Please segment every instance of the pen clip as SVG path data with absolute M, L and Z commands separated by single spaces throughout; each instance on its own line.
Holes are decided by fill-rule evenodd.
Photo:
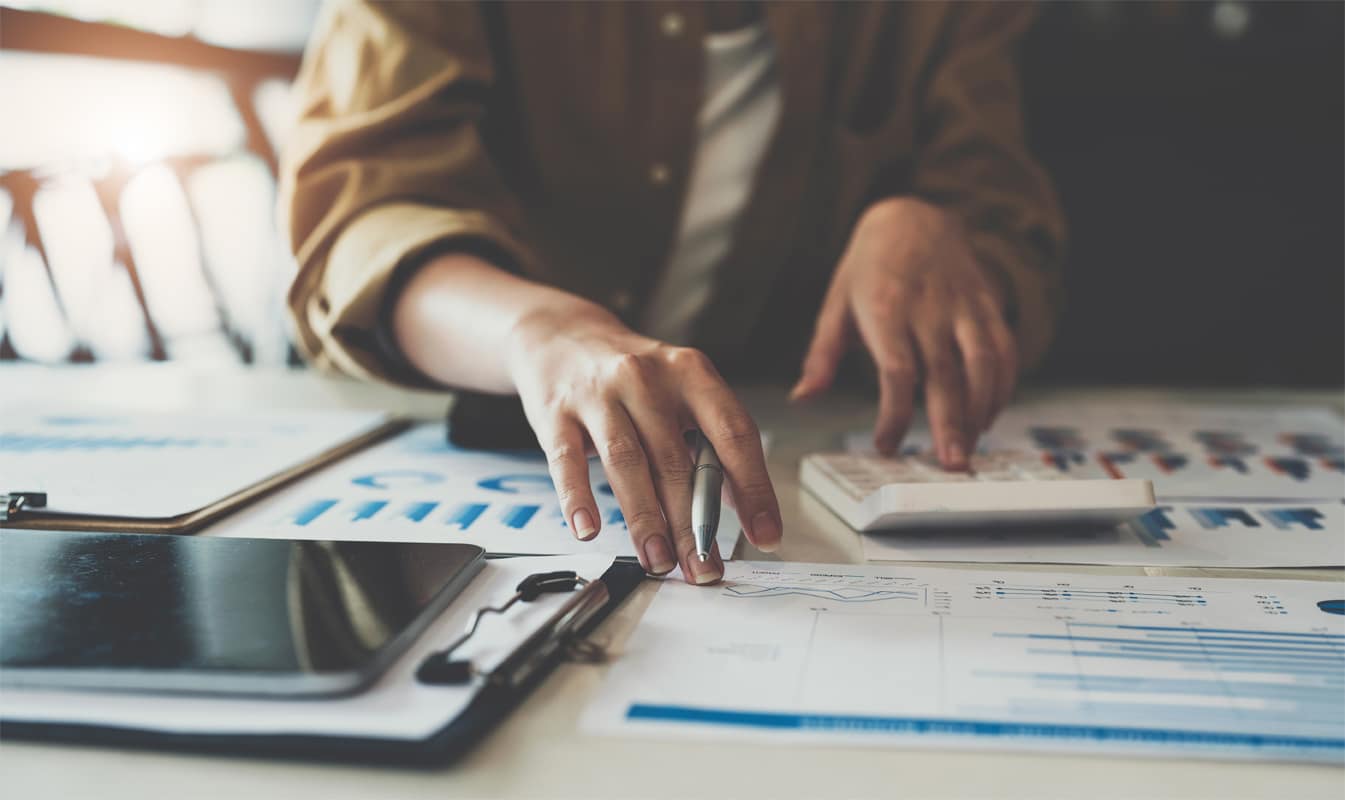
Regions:
M 5 494 L 0 494 L 0 522 L 11 521 L 23 511 L 47 507 L 47 494 L 43 492 L 12 492 Z

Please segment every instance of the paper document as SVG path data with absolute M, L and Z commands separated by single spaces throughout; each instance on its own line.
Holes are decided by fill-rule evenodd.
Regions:
M 665 582 L 583 718 L 584 729 L 594 733 L 844 745 L 1005 748 L 1125 754 L 1345 763 L 1345 588 L 1340 583 L 1125 577 L 916 568 L 733 562 L 721 587 L 709 589 Z
M 386 414 L 371 412 L 261 412 L 241 414 L 177 414 L 53 413 L 5 413 L 0 420 L 0 493 L 20 491 L 47 492 L 49 510 L 67 513 L 140 518 L 167 518 L 197 510 L 301 464 L 386 422 Z
M 593 555 L 556 558 L 492 559 L 446 612 L 376 684 L 355 696 L 326 699 L 277 700 L 129 694 L 8 690 L 0 694 L 0 716 L 6 720 L 112 726 L 175 733 L 274 734 L 370 737 L 406 740 L 423 739 L 446 725 L 464 709 L 481 686 L 481 677 L 464 686 L 425 686 L 414 679 L 415 670 L 427 655 L 441 649 L 465 631 L 476 610 L 486 605 L 496 605 L 510 597 L 521 580 L 532 573 L 570 569 L 587 578 L 597 578 L 612 564 L 611 556 Z M 520 603 L 504 615 L 491 615 L 459 652 L 485 670 L 500 662 L 563 603 L 566 595 L 549 595 L 534 603 Z
M 463 450 L 447 444 L 443 424 L 426 423 L 332 466 L 230 518 L 207 531 L 215 535 L 338 540 L 459 541 L 478 545 L 493 553 L 522 554 L 607 553 L 614 555 L 635 555 L 622 512 L 597 460 L 591 461 L 591 482 L 601 519 L 601 531 L 595 539 L 585 543 L 574 538 L 563 515 L 543 456 L 530 453 L 514 454 Z M 718 543 L 723 558 L 731 558 L 742 529 L 735 511 L 726 502 L 720 521 Z

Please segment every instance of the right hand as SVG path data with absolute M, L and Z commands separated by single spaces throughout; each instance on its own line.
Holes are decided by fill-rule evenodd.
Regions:
M 671 346 L 635 333 L 602 308 L 583 302 L 531 312 L 517 323 L 512 335 L 509 369 L 529 420 L 545 452 L 565 519 L 581 541 L 597 536 L 602 523 L 589 479 L 588 455 L 600 456 L 642 565 L 651 574 L 665 574 L 679 564 L 688 583 L 709 584 L 723 577 L 723 563 L 716 546 L 706 563 L 697 557 L 691 518 L 692 462 L 683 434 L 697 428 L 711 441 L 724 467 L 726 482 L 748 539 L 761 550 L 773 551 L 783 535 L 780 511 L 767 471 L 758 427 L 708 359 L 698 350 Z

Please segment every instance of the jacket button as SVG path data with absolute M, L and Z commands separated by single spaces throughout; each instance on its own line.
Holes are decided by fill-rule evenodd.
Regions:
M 662 162 L 651 165 L 649 172 L 649 179 L 654 185 L 661 186 L 667 184 L 671 176 L 670 168 Z
M 664 35 L 670 38 L 678 37 L 683 31 L 685 27 L 685 19 L 680 13 L 674 12 L 669 12 L 660 19 L 660 29 Z

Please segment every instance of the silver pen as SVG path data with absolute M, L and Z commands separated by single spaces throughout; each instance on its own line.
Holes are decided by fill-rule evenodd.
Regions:
M 698 557 L 703 562 L 709 558 L 719 525 L 723 471 L 718 457 L 710 443 L 703 434 L 697 433 L 697 449 L 693 476 L 692 519 Z

